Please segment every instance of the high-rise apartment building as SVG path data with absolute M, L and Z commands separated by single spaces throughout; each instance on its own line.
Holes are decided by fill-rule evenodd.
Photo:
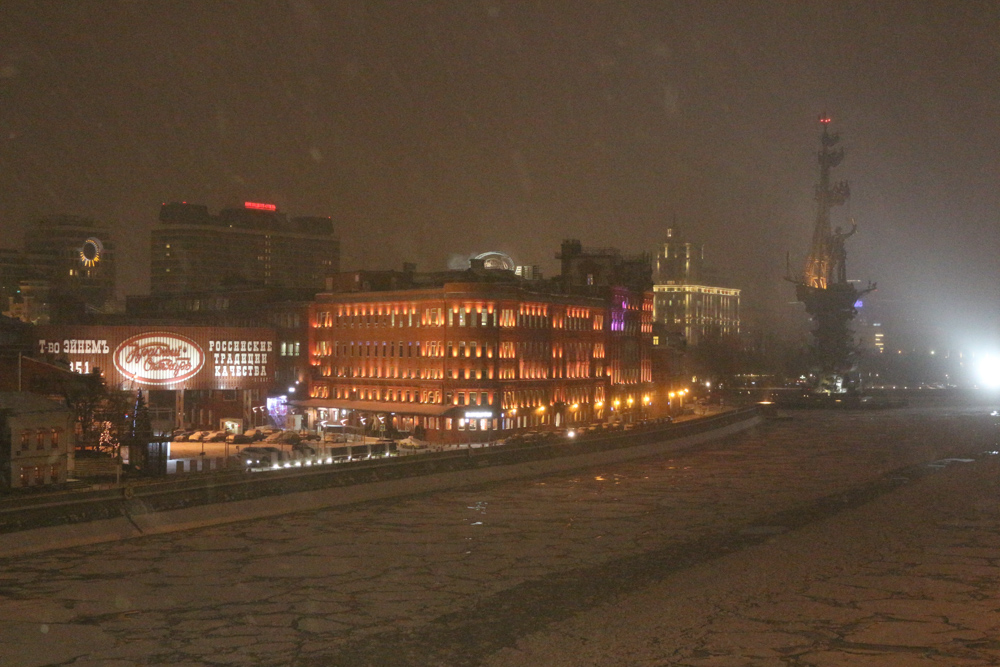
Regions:
M 61 294 L 71 293 L 87 305 L 99 306 L 115 297 L 115 249 L 108 226 L 95 220 L 73 215 L 58 215 L 41 219 L 30 224 L 25 234 L 25 255 L 35 269 L 49 281 L 52 289 Z
M 708 335 L 731 335 L 740 333 L 740 289 L 715 286 L 707 278 L 704 263 L 704 248 L 702 244 L 688 241 L 681 238 L 676 229 L 667 229 L 667 240 L 658 249 L 653 272 L 654 312 L 654 321 L 663 326 L 665 332 L 681 335 L 689 345 L 696 345 Z
M 24 250 L 0 250 L 0 311 L 13 317 L 35 323 L 46 323 L 50 317 L 69 317 L 88 311 L 104 311 L 114 302 L 116 285 L 115 252 L 109 227 L 95 220 L 73 215 L 58 215 L 40 219 L 29 224 L 24 237 Z
M 162 204 L 158 224 L 152 234 L 151 261 L 151 290 L 152 294 L 202 292 L 231 287 L 267 287 L 323 289 L 326 276 L 339 272 L 340 240 L 329 217 L 288 217 L 272 204 L 245 202 L 243 207 L 222 209 L 218 215 L 211 215 L 206 206 L 183 203 Z

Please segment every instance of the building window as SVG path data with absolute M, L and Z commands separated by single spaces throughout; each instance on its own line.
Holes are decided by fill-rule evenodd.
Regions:
M 53 448 L 58 448 L 61 431 L 61 429 L 53 428 L 51 432 L 51 443 Z
M 38 429 L 36 436 L 36 450 L 43 450 L 45 447 L 45 436 L 48 432 L 44 429 Z

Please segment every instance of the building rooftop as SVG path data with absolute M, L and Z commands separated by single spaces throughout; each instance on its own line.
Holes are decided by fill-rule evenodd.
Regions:
M 0 392 L 0 410 L 16 414 L 40 413 L 53 412 L 66 412 L 67 408 L 60 404 L 42 397 L 36 394 L 25 392 Z

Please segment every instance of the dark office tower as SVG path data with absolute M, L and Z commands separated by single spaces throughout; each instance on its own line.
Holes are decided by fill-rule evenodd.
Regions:
M 159 225 L 153 230 L 151 253 L 151 291 L 155 294 L 198 292 L 241 287 L 273 287 L 323 289 L 326 276 L 339 271 L 340 240 L 334 231 L 332 220 L 326 217 L 299 217 L 290 219 L 273 204 L 247 202 L 241 207 L 223 209 L 218 215 L 211 215 L 206 206 L 183 203 L 162 204 Z
M 25 234 L 25 264 L 28 277 L 47 281 L 52 301 L 68 311 L 74 309 L 103 310 L 115 297 L 115 250 L 108 225 L 94 220 L 72 215 L 57 215 L 38 220 L 30 224 Z

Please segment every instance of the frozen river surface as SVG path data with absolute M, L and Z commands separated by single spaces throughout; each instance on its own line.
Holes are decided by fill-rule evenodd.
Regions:
M 0 560 L 0 665 L 406 665 L 420 666 L 645 665 L 733 666 L 752 665 L 1000 665 L 1000 535 L 998 423 L 990 405 L 917 407 L 883 412 L 796 412 L 746 433 L 667 456 L 526 480 L 323 510 Z

